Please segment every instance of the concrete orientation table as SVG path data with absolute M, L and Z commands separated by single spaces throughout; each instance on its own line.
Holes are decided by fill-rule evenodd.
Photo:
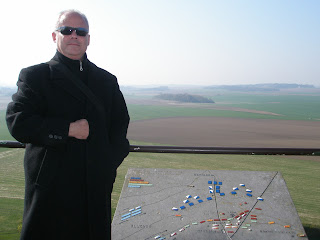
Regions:
M 290 239 L 307 239 L 302 225 L 283 178 L 280 172 L 248 171 L 206 170 L 158 169 L 129 169 L 126 176 L 121 194 L 112 224 L 112 240 L 132 239 L 139 240 L 164 239 L 175 239 L 206 240 L 210 239 L 227 240 L 232 239 L 236 240 L 273 239 L 281 240 Z

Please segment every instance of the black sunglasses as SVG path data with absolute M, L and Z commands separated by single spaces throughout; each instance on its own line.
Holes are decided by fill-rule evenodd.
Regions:
M 61 34 L 66 35 L 71 35 L 74 30 L 75 32 L 78 36 L 86 36 L 88 34 L 88 30 L 84 28 L 76 28 L 65 26 L 61 26 L 63 27 L 59 27 L 56 31 L 59 31 Z

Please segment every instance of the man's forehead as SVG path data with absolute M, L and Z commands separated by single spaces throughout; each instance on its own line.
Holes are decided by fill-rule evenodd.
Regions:
M 67 13 L 62 15 L 60 19 L 60 23 L 63 25 L 71 24 L 78 24 L 85 25 L 88 29 L 88 26 L 85 20 L 80 14 L 74 12 L 72 13 Z

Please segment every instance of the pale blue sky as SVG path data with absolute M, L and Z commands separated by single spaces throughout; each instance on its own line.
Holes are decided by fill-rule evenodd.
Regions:
M 21 68 L 50 60 L 54 54 L 56 47 L 51 38 L 51 34 L 57 15 L 61 10 L 73 8 L 81 11 L 87 15 L 90 24 L 91 44 L 88 48 L 88 57 L 92 62 L 116 75 L 120 85 L 143 85 L 194 84 L 205 85 L 271 83 L 291 83 L 320 85 L 320 1 L 316 0 L 89 0 L 58 0 L 54 1 L 32 0 L 19 0 L 0 4 L 1 8 L 2 35 L 1 40 L 2 49 L 0 86 L 14 86 Z

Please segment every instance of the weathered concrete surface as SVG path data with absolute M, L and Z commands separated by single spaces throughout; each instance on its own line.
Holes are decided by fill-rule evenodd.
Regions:
M 230 239 L 239 240 L 251 240 L 255 239 L 264 240 L 275 239 L 279 240 L 294 239 L 308 239 L 303 237 L 305 233 L 283 178 L 279 172 L 236 171 L 206 170 L 144 169 L 129 169 L 124 184 L 112 225 L 112 240 L 129 239 L 147 240 L 156 239 L 175 239 L 206 240 L 211 239 L 226 240 Z M 132 187 L 130 178 L 141 178 L 142 183 L 136 183 L 138 187 Z M 171 208 L 178 208 L 177 212 Z M 244 188 L 239 184 L 245 184 Z M 247 193 L 247 189 L 253 191 Z M 186 198 L 189 194 L 192 198 Z M 263 200 L 257 200 L 259 196 Z M 220 193 L 216 192 L 220 188 Z M 219 195 L 224 192 L 224 196 Z M 200 197 L 195 200 L 195 196 Z

